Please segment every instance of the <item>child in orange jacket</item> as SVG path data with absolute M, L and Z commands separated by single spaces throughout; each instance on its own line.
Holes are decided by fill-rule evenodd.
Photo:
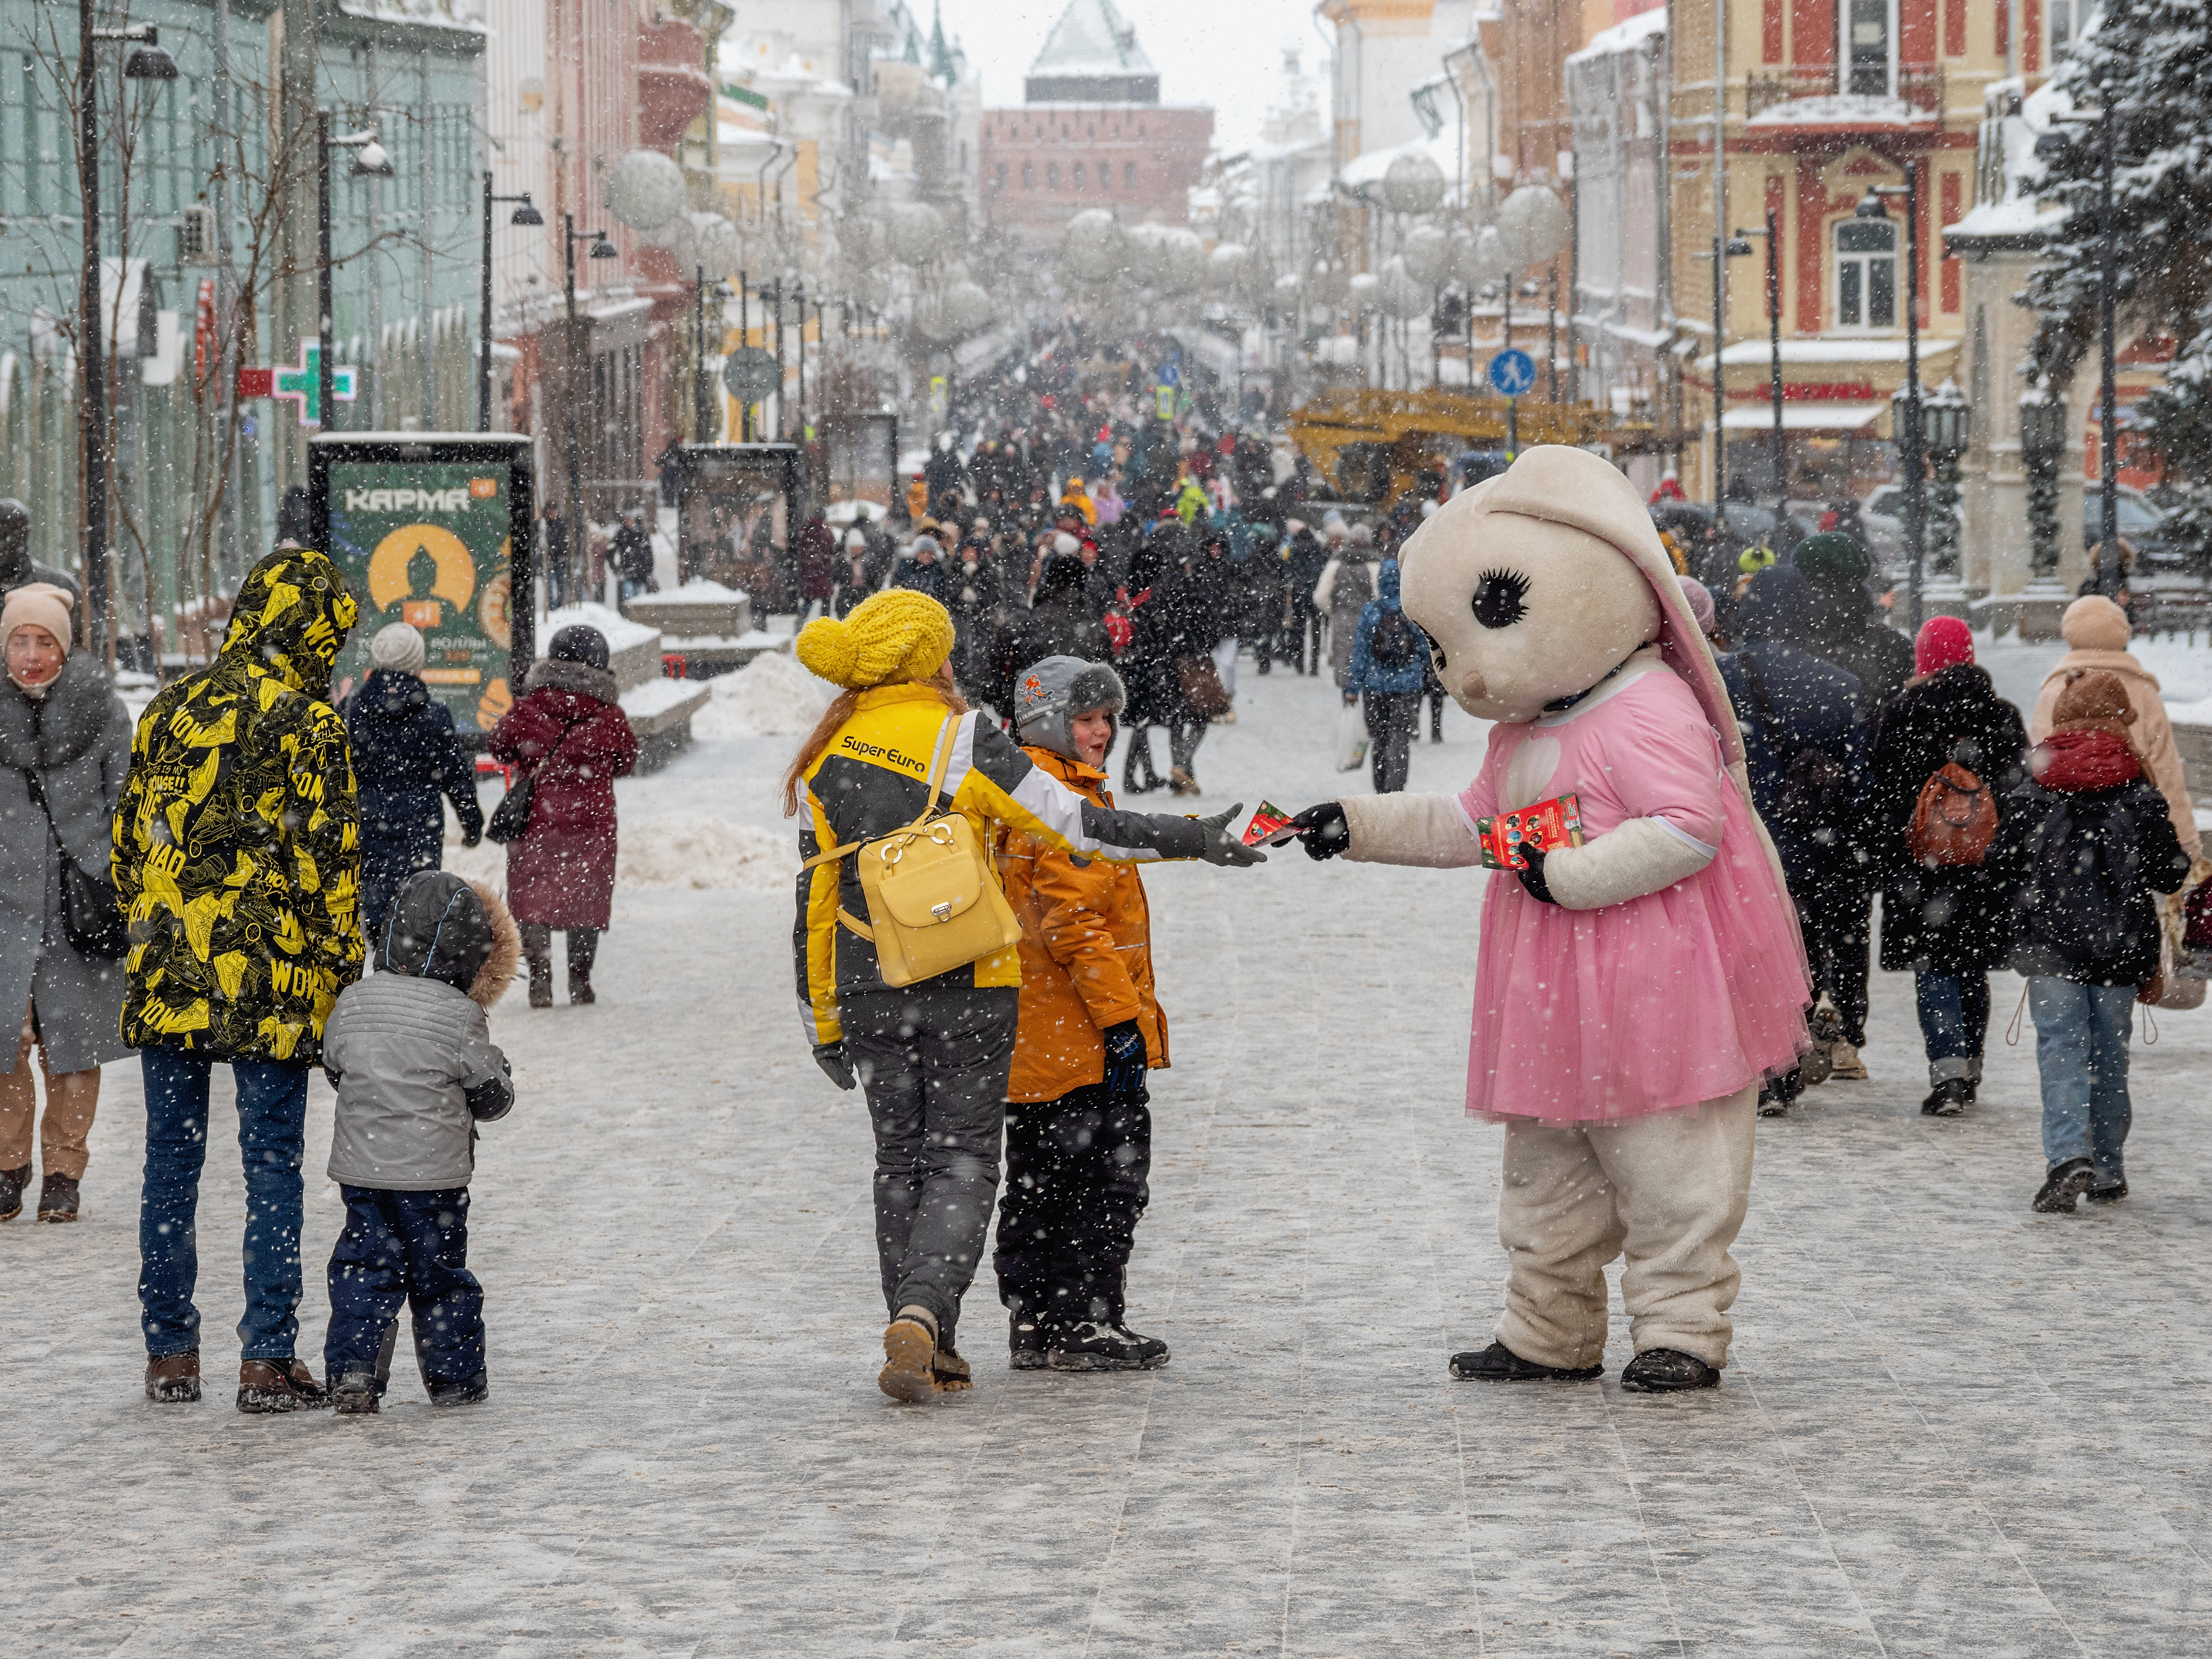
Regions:
M 1135 865 L 1078 859 L 1020 830 L 1004 830 L 996 851 L 1006 896 L 1023 927 L 1018 1028 L 1008 1093 L 1006 1171 L 994 1264 L 1009 1316 L 1012 1368 L 1082 1370 L 1151 1370 L 1168 1362 L 1167 1345 L 1125 1328 L 1124 1279 L 1136 1223 L 1146 1204 L 1151 1133 L 1146 1071 L 1168 1065 L 1165 1023 L 1154 994 L 1146 893 Z M 1048 656 L 1014 677 L 1014 716 L 1025 750 L 1041 769 L 1101 805 L 1110 805 L 1103 767 L 1126 695 L 1112 667 L 1066 656 Z

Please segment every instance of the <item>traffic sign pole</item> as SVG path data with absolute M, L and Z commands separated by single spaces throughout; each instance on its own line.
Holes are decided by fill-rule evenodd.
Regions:
M 1517 398 L 1509 398 L 1507 412 L 1507 450 L 1509 459 L 1517 457 Z

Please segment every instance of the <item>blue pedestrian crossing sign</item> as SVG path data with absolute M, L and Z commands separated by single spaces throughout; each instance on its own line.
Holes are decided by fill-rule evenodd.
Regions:
M 1516 398 L 1530 392 L 1535 384 L 1535 366 L 1529 354 L 1516 348 L 1498 351 L 1490 360 L 1486 376 L 1495 391 L 1507 398 Z

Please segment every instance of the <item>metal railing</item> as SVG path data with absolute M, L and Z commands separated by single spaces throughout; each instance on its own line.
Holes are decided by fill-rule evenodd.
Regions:
M 1839 88 L 1834 65 L 1794 65 L 1748 74 L 1746 78 L 1746 118 L 1751 118 L 1776 106 L 1800 99 L 1834 96 Z M 1940 63 L 1899 64 L 1895 75 L 1896 97 L 1910 106 L 1942 118 L 1944 112 L 1944 69 Z

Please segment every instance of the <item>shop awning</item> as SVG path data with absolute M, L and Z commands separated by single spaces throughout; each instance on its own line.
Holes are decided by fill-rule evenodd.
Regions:
M 1782 421 L 1785 430 L 1820 430 L 1855 433 L 1863 431 L 1886 413 L 1887 404 L 1784 401 Z M 1722 425 L 1726 431 L 1772 430 L 1773 418 L 1771 404 L 1730 408 L 1724 414 Z

